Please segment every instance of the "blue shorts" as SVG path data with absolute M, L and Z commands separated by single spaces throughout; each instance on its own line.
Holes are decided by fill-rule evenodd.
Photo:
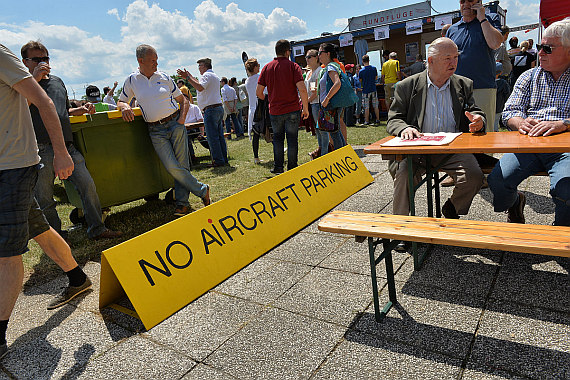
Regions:
M 9 257 L 21 255 L 27 251 L 27 245 L 30 237 L 35 237 L 46 231 L 50 228 L 38 205 L 33 196 L 33 191 L 37 180 L 38 168 L 38 164 L 24 168 L 12 169 L 0 171 L 0 257 Z

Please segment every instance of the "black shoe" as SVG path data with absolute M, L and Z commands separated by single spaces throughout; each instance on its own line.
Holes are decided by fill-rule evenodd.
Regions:
M 284 169 L 280 169 L 274 168 L 270 170 L 271 173 L 276 174 L 280 174 L 284 173 Z
M 458 215 L 454 206 L 450 200 L 449 198 L 442 207 L 442 213 L 445 218 L 450 219 L 459 219 L 459 215 Z
M 409 243 L 410 242 L 402 241 L 393 249 L 397 252 L 406 252 L 408 251 Z
M 518 198 L 514 205 L 508 209 L 508 213 L 507 222 L 510 223 L 518 223 L 525 224 L 525 219 L 523 211 L 526 203 L 526 197 L 523 192 L 518 192 Z
M 90 289 L 92 285 L 91 281 L 88 276 L 83 284 L 76 287 L 72 286 L 67 287 L 58 295 L 51 301 L 47 308 L 49 310 L 57 308 L 67 303 L 80 294 Z

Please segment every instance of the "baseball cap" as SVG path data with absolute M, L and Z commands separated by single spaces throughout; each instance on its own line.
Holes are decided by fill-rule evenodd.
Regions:
M 352 64 L 346 64 L 345 66 L 345 70 L 349 70 L 353 68 L 355 66 Z
M 101 95 L 99 90 L 97 86 L 92 85 L 88 85 L 86 89 L 86 97 L 89 102 L 100 102 L 101 100 Z

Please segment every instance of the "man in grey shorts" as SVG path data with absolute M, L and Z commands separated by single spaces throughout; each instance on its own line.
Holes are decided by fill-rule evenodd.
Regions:
M 9 318 L 21 289 L 24 273 L 21 255 L 27 251 L 27 244 L 30 236 L 34 238 L 44 250 L 66 273 L 70 279 L 70 285 L 49 304 L 48 309 L 61 306 L 91 286 L 91 282 L 72 257 L 69 247 L 65 242 L 47 223 L 32 195 L 38 174 L 39 155 L 27 100 L 37 106 L 48 131 L 54 150 L 54 171 L 63 180 L 73 173 L 73 161 L 67 152 L 57 114 L 53 103 L 16 56 L 8 49 L 0 44 L 0 136 L 0 204 L 0 251 L 0 360 L 7 352 L 6 332 Z

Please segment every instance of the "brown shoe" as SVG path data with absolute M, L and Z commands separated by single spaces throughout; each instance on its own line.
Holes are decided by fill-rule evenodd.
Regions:
M 207 191 L 205 195 L 202 199 L 202 201 L 205 207 L 211 204 L 210 193 L 210 187 L 211 186 L 207 185 Z
M 180 206 L 175 209 L 174 216 L 179 217 L 181 217 L 189 214 L 190 212 L 190 208 L 187 206 Z
M 523 211 L 526 203 L 526 197 L 523 192 L 518 192 L 518 198 L 514 205 L 508 209 L 508 213 L 507 222 L 510 223 L 518 223 L 525 224 L 525 219 Z
M 445 218 L 450 219 L 459 219 L 459 216 L 456 211 L 455 207 L 449 198 L 442 207 L 442 213 Z
M 443 187 L 448 187 L 455 186 L 455 183 L 454 178 L 448 175 L 440 184 Z
M 111 239 L 120 237 L 124 234 L 120 231 L 115 231 L 108 229 L 107 228 L 104 232 L 92 238 L 95 240 L 106 239 Z

